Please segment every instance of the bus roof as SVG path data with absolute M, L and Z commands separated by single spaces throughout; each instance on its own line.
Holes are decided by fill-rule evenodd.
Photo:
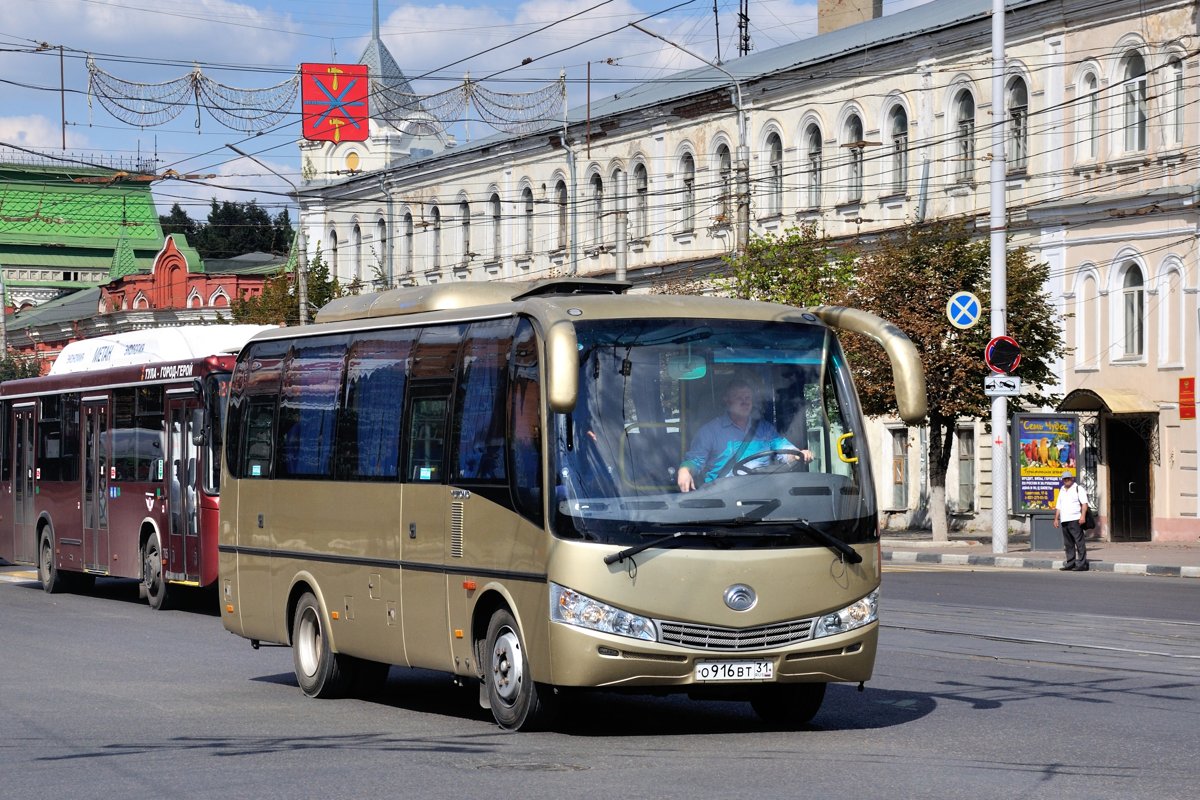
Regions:
M 143 329 L 81 340 L 68 344 L 59 355 L 48 374 L 53 375 L 109 369 L 116 367 L 192 360 L 225 353 L 237 353 L 252 336 L 275 326 L 249 325 L 192 325 L 175 327 Z

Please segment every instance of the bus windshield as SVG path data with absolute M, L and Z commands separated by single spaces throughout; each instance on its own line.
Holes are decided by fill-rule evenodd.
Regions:
M 844 356 L 833 332 L 820 323 L 653 319 L 577 323 L 580 368 L 578 400 L 572 413 L 555 415 L 552 460 L 555 479 L 554 532 L 558 537 L 634 545 L 654 536 L 680 534 L 679 546 L 707 546 L 713 541 L 736 547 L 821 546 L 830 536 L 849 544 L 871 541 L 877 536 L 875 502 L 857 400 Z

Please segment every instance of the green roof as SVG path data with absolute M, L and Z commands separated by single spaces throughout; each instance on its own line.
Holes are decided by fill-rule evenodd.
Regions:
M 163 234 L 148 183 L 79 183 L 78 180 L 97 181 L 105 179 L 105 174 L 84 170 L 70 172 L 40 168 L 17 169 L 10 167 L 0 170 L 0 242 L 12 241 L 12 236 L 37 240 L 62 241 L 64 237 L 102 238 L 111 241 L 124 236 L 135 240 L 162 242 Z
M 109 268 L 109 279 L 114 280 L 123 276 L 140 272 L 133 250 L 126 237 L 121 237 L 117 242 L 111 260 Z

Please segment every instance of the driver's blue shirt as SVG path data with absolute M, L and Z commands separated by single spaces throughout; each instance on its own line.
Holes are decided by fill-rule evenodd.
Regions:
M 756 426 L 753 435 L 747 440 L 747 429 L 736 425 L 727 412 L 700 427 L 681 465 L 688 468 L 693 475 L 703 474 L 703 483 L 714 481 L 729 460 L 736 456 L 735 462 L 754 454 L 774 450 L 796 450 L 795 445 L 781 435 L 771 423 L 762 419 L 750 421 Z M 767 461 L 767 456 L 760 461 L 751 462 L 747 466 L 760 466 Z

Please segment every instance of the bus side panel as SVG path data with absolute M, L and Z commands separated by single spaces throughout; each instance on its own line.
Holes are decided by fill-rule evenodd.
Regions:
M 464 632 L 463 639 L 452 639 L 455 673 L 474 674 L 475 655 L 472 651 L 471 634 L 475 603 L 490 590 L 495 589 L 505 596 L 521 629 L 529 652 L 535 680 L 544 682 L 549 680 L 548 650 L 545 644 L 548 613 L 548 588 L 544 577 L 548 536 L 541 528 L 520 517 L 509 508 L 493 503 L 477 493 L 461 501 L 462 544 L 457 548 L 451 543 L 447 557 L 450 624 L 451 630 Z M 476 572 L 479 568 L 500 566 L 511 575 L 499 578 L 484 572 Z M 463 582 L 475 583 L 473 591 Z
M 161 549 L 164 545 L 164 501 L 160 485 L 146 482 L 121 482 L 111 481 L 110 486 L 109 511 L 109 574 L 115 577 L 142 578 L 141 549 L 141 536 L 143 525 L 148 519 L 158 529 Z
M 440 484 L 425 484 L 414 482 L 403 485 L 400 556 L 404 564 L 402 603 L 404 646 L 409 663 L 414 666 L 443 670 L 452 670 L 451 639 L 447 601 L 447 576 L 444 570 L 450 505 L 450 487 Z
M 218 570 L 217 533 L 219 529 L 219 498 L 200 492 L 197 510 L 200 546 L 200 584 L 207 587 L 217 580 Z
M 311 574 L 330 611 L 332 646 L 338 652 L 389 664 L 407 664 L 401 625 L 402 580 L 399 565 L 399 528 L 402 488 L 395 483 L 276 480 L 271 482 L 276 497 L 269 525 L 274 553 L 302 555 L 302 559 L 282 557 L 272 559 L 271 572 L 273 604 L 282 613 L 299 571 Z
M 278 559 L 271 555 L 272 542 L 267 526 L 272 514 L 273 482 L 260 478 L 230 479 L 227 472 L 223 483 L 221 527 L 221 544 L 238 548 L 237 554 L 223 553 L 221 567 L 222 603 L 233 603 L 234 614 L 224 613 L 226 628 L 245 637 L 270 642 L 289 642 L 289 636 L 283 616 L 286 595 L 281 597 L 273 590 L 271 570 Z M 224 594 L 224 586 L 228 581 L 230 595 Z
M 48 519 L 54 531 L 55 563 L 61 569 L 67 571 L 81 571 L 85 568 L 82 532 L 82 521 L 78 507 L 79 501 L 78 484 L 74 482 L 40 481 L 37 486 L 36 503 L 38 519 Z

